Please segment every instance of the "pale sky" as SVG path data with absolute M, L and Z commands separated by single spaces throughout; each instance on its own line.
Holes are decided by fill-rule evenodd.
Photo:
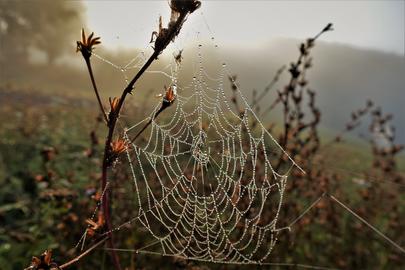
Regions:
M 334 24 L 335 31 L 327 36 L 324 41 L 342 43 L 360 47 L 375 49 L 405 55 L 405 18 L 405 1 L 385 0 L 381 1 L 234 1 L 203 0 L 201 8 L 189 17 L 182 32 L 182 42 L 195 41 L 199 38 L 208 39 L 214 36 L 217 41 L 226 46 L 230 45 L 254 46 L 278 37 L 298 38 L 302 39 L 313 35 L 330 21 Z M 163 15 L 165 25 L 170 16 L 168 1 L 100 1 L 90 0 L 85 2 L 87 7 L 88 23 L 89 30 L 93 31 L 102 37 L 104 46 L 114 48 L 121 46 L 130 48 L 147 46 L 152 31 L 156 30 L 159 15 Z

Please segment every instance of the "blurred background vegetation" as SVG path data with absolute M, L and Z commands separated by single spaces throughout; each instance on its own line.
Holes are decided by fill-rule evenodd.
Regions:
M 16 1 L 0 0 L 0 269 L 21 269 L 29 265 L 31 256 L 40 254 L 46 249 L 53 249 L 55 261 L 63 262 L 77 254 L 72 248 L 78 241 L 95 206 L 100 177 L 100 163 L 106 129 L 99 119 L 98 110 L 84 64 L 75 52 L 75 41 L 80 38 L 80 29 L 87 24 L 85 3 L 77 1 Z M 304 140 L 305 134 L 296 134 L 289 147 L 310 173 L 298 183 L 291 180 L 285 205 L 284 219 L 291 220 L 324 191 L 331 190 L 365 218 L 401 245 L 405 247 L 404 222 L 405 161 L 400 144 L 405 142 L 405 130 L 402 123 L 405 67 L 404 55 L 320 41 L 312 51 L 314 66 L 305 79 L 310 82 L 311 89 L 318 90 L 316 106 L 322 114 L 321 121 L 310 129 L 320 136 L 309 140 L 317 145 L 309 155 L 307 147 L 297 148 L 297 141 Z M 276 262 L 289 262 L 329 266 L 344 269 L 402 269 L 405 265 L 404 255 L 385 243 L 366 227 L 332 204 L 326 203 L 318 207 L 298 224 L 298 228 L 289 235 L 282 236 L 272 258 Z M 276 85 L 260 103 L 259 112 L 263 112 L 277 97 L 277 90 L 288 84 L 290 78 L 289 63 L 297 58 L 299 39 L 281 38 L 258 44 L 254 49 L 238 46 L 223 46 L 221 53 L 237 76 L 238 83 L 251 100 L 255 92 L 260 94 L 283 64 L 289 67 L 280 76 Z M 147 74 L 137 87 L 137 93 L 131 98 L 124 114 L 132 121 L 141 119 L 150 112 L 155 100 L 151 97 L 161 92 L 162 86 L 170 82 L 165 77 Z M 178 259 L 143 255 L 122 254 L 123 263 L 130 269 L 140 268 L 153 269 L 157 267 L 186 269 L 194 267 L 220 269 L 234 267 L 218 265 L 203 265 Z M 104 62 L 93 58 L 97 80 L 104 97 L 117 95 L 125 85 L 123 74 Z M 115 64 L 123 65 L 144 49 L 138 48 L 130 49 L 101 47 L 95 51 Z M 106 252 L 98 250 L 71 269 L 111 269 Z M 379 120 L 382 126 L 396 127 L 396 135 L 381 152 L 370 125 Z M 198 42 L 183 44 L 184 70 L 180 81 L 190 79 Z M 264 123 L 270 127 L 272 123 L 280 127 L 273 129 L 278 139 L 283 137 L 282 104 L 279 109 L 262 116 Z M 128 230 L 125 235 L 120 235 L 118 241 L 134 247 L 145 241 L 143 231 Z M 152 66 L 152 70 L 163 70 L 172 56 L 171 50 Z M 120 213 L 120 218 L 131 216 L 130 207 L 118 202 L 113 208 Z M 117 172 L 113 188 L 122 189 L 129 175 Z M 207 46 L 204 56 L 215 55 L 214 48 Z M 231 100 L 232 82 L 224 86 Z M 302 103 L 303 110 L 311 116 L 311 107 Z M 368 98 L 374 101 L 372 108 L 364 107 Z M 117 192 L 115 200 L 119 201 L 121 192 Z M 394 116 L 385 120 L 386 112 Z M 210 70 L 208 57 L 206 70 Z M 358 118 L 363 125 L 357 127 Z

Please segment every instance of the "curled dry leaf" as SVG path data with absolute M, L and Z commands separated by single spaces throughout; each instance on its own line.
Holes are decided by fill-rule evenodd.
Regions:
M 98 212 L 98 217 L 97 222 L 96 222 L 91 219 L 87 219 L 86 222 L 89 226 L 89 227 L 87 230 L 87 234 L 91 236 L 93 236 L 96 232 L 100 231 L 100 229 L 104 226 L 105 222 L 104 217 L 101 211 Z

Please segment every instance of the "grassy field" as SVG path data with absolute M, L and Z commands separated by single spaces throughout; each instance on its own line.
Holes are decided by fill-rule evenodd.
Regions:
M 74 255 L 72 249 L 80 237 L 85 227 L 85 220 L 92 212 L 95 206 L 92 196 L 99 186 L 101 150 L 105 128 L 96 121 L 96 103 L 89 99 L 33 93 L 28 90 L 4 90 L 0 93 L 1 99 L 6 101 L 0 110 L 2 126 L 0 134 L 0 221 L 2 225 L 0 229 L 0 268 L 5 270 L 12 269 L 20 269 L 28 265 L 31 256 L 50 248 L 55 250 L 55 260 L 61 260 Z M 372 182 L 364 182 L 364 172 L 370 168 L 372 157 L 368 144 L 354 141 L 330 146 L 320 150 L 318 155 L 314 160 L 314 166 L 330 173 L 339 175 L 339 190 L 334 191 L 349 199 L 355 209 L 374 209 L 377 197 L 364 201 L 358 194 L 367 189 Z M 312 222 L 310 213 L 307 227 L 294 236 L 293 245 L 284 246 L 275 256 L 278 261 L 313 263 L 345 267 L 345 263 L 339 264 L 339 260 L 331 261 L 330 256 L 338 249 L 343 257 L 345 248 L 350 252 L 351 239 L 334 234 L 324 224 L 332 220 L 320 221 L 316 210 Z M 376 263 L 379 269 L 398 269 L 401 260 L 390 247 L 374 237 L 371 250 L 380 252 L 371 263 Z M 161 257 L 152 257 L 154 262 L 148 261 L 148 256 L 136 256 L 124 254 L 123 258 L 131 267 L 140 266 L 150 269 L 162 262 L 180 269 L 200 265 Z M 363 250 L 357 258 L 351 259 L 350 267 L 365 260 L 363 251 L 369 249 L 366 239 L 369 232 L 363 226 L 355 249 Z M 357 227 L 362 225 L 340 210 L 335 209 L 337 216 L 344 221 L 339 230 L 352 230 L 350 223 Z M 90 256 L 79 265 L 79 269 L 97 267 L 101 266 L 99 258 L 106 252 L 98 251 L 99 255 Z M 144 240 L 141 232 L 129 232 L 131 236 L 124 241 L 131 246 Z M 403 187 L 390 184 L 391 179 L 385 179 L 378 183 L 379 189 L 390 190 L 397 187 L 403 191 Z M 380 216 L 371 218 L 381 228 L 388 230 L 387 218 L 376 212 Z M 286 203 L 300 200 L 300 191 L 287 195 Z M 402 236 L 398 241 L 404 241 L 400 224 L 396 231 L 388 232 L 393 238 Z M 399 200 L 399 213 L 404 212 L 404 197 L 402 193 Z M 399 170 L 404 171 L 405 159 L 399 158 Z M 91 131 L 94 131 L 99 144 L 91 140 Z M 312 244 L 307 242 L 306 234 L 311 234 Z M 310 202 L 303 199 L 301 209 Z M 293 251 L 288 255 L 282 253 L 283 249 Z M 120 203 L 114 208 L 117 210 L 124 205 Z M 325 250 L 316 245 L 331 247 Z M 215 269 L 221 266 L 210 265 Z

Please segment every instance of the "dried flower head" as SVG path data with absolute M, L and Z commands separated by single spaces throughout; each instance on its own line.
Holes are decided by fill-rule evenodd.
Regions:
M 111 142 L 111 150 L 113 154 L 118 155 L 126 151 L 127 147 L 127 145 L 125 141 L 121 139 L 118 139 Z
M 24 270 L 45 270 L 60 269 L 58 265 L 54 262 L 52 260 L 52 251 L 50 250 L 46 250 L 39 258 L 34 256 L 32 259 L 30 266 Z
M 119 155 L 126 151 L 128 147 L 128 143 L 122 139 L 115 139 L 117 140 L 113 140 L 110 144 L 109 153 L 109 155 L 107 159 L 107 166 L 111 166 L 117 159 Z
M 170 5 L 171 9 L 181 14 L 188 13 L 192 13 L 201 6 L 201 2 L 196 0 L 171 0 Z
M 333 28 L 333 24 L 332 23 L 328 23 L 326 27 L 322 30 L 322 32 L 333 31 L 334 29 Z
M 177 94 L 177 89 L 176 85 L 173 85 L 167 88 L 165 87 L 164 86 L 165 90 L 165 96 L 163 98 L 163 103 L 168 104 L 166 105 L 170 105 L 175 101 Z
M 101 37 L 94 37 L 93 39 L 94 33 L 93 31 L 86 39 L 86 33 L 85 35 L 84 29 L 82 29 L 81 34 L 82 38 L 81 41 L 77 41 L 77 47 L 76 52 L 80 52 L 79 51 L 82 53 L 83 57 L 87 59 L 90 58 L 92 51 L 94 48 L 94 46 L 101 43 L 100 38 Z

